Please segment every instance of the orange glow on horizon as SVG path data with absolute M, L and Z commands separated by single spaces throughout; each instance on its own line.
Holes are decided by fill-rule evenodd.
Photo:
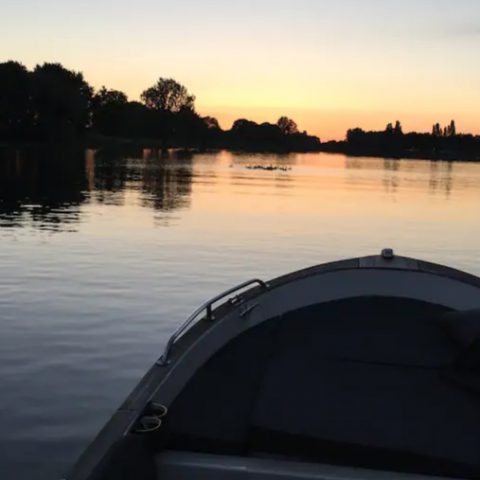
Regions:
M 430 131 L 434 123 L 446 124 L 454 119 L 460 132 L 480 134 L 480 68 L 476 60 L 479 32 L 474 20 L 480 13 L 480 2 L 461 0 L 439 9 L 438 4 L 408 0 L 394 4 L 377 0 L 328 2 L 306 0 L 299 3 L 268 0 L 254 3 L 209 0 L 173 2 L 167 10 L 158 2 L 140 1 L 121 8 L 110 9 L 107 2 L 95 2 L 91 9 L 85 7 L 91 0 L 80 3 L 49 0 L 50 7 L 38 9 L 33 0 L 6 2 L 4 27 L 0 33 L 2 60 L 15 59 L 31 68 L 42 62 L 60 62 L 68 68 L 82 72 L 91 85 L 122 90 L 134 101 L 160 77 L 173 77 L 197 97 L 196 106 L 201 114 L 217 117 L 225 129 L 237 118 L 246 118 L 259 122 L 275 122 L 281 114 L 292 117 L 301 129 L 318 136 L 324 141 L 344 139 L 347 128 L 384 129 L 387 123 L 401 120 L 405 131 Z
M 464 113 L 460 115 L 445 113 L 424 113 L 402 112 L 396 113 L 369 111 L 306 109 L 273 107 L 214 107 L 202 106 L 196 109 L 203 116 L 209 115 L 218 119 L 222 128 L 229 129 L 234 121 L 241 118 L 245 118 L 260 123 L 266 122 L 275 123 L 280 116 L 286 115 L 294 119 L 298 125 L 300 131 L 306 130 L 309 134 L 318 136 L 322 141 L 337 140 L 344 140 L 348 129 L 357 127 L 367 130 L 383 130 L 389 122 L 399 120 L 402 124 L 404 132 L 416 131 L 430 133 L 433 125 L 438 122 L 442 125 L 447 125 L 453 118 L 456 122 L 457 130 L 461 133 L 467 133 L 480 134 L 478 116 L 474 113 Z
M 216 116 L 223 128 L 229 128 L 235 119 L 246 118 L 260 123 L 266 121 L 274 123 L 281 116 L 286 115 L 294 119 L 301 130 L 320 137 L 322 141 L 343 140 L 348 129 L 358 127 L 368 130 L 383 130 L 387 123 L 400 119 L 405 131 L 430 132 L 434 123 L 447 124 L 454 118 L 459 132 L 479 134 L 480 96 L 475 76 L 464 70 L 456 72 L 450 69 L 443 70 L 437 65 L 417 65 L 416 69 L 401 71 L 396 67 L 391 71 L 392 65 L 379 64 L 373 69 L 358 64 L 358 60 L 348 57 L 350 71 L 345 71 L 343 64 L 329 53 L 329 68 L 325 69 L 322 63 L 309 64 L 305 53 L 293 57 L 291 52 L 286 56 L 297 69 L 285 70 L 284 62 L 268 63 L 265 52 L 248 61 L 257 73 L 252 77 L 247 71 L 235 64 L 235 59 L 226 54 L 213 73 L 211 67 L 219 58 L 212 59 L 210 65 L 200 63 L 192 57 L 185 57 L 180 64 L 170 54 L 163 59 L 175 67 L 159 68 L 152 53 L 137 57 L 132 55 L 127 62 L 117 56 L 92 59 L 88 51 L 82 51 L 74 61 L 69 54 L 49 54 L 29 50 L 28 54 L 9 56 L 22 61 L 30 70 L 43 61 L 60 62 L 67 68 L 83 72 L 85 79 L 97 90 L 103 86 L 124 91 L 131 100 L 139 100 L 141 92 L 153 84 L 161 76 L 175 78 L 196 96 L 196 109 L 202 115 Z

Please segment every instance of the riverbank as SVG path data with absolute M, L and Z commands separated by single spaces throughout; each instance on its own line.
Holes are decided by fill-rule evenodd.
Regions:
M 404 149 L 382 148 L 361 148 L 355 147 L 344 141 L 333 141 L 311 145 L 307 148 L 299 146 L 291 148 L 284 144 L 276 144 L 264 145 L 256 148 L 254 144 L 237 145 L 226 142 L 218 144 L 200 146 L 173 144 L 165 146 L 164 142 L 150 138 L 127 138 L 106 136 L 93 133 L 89 133 L 81 138 L 58 141 L 32 141 L 0 142 L 0 153 L 9 156 L 18 151 L 42 150 L 67 151 L 87 149 L 126 153 L 136 156 L 145 149 L 153 150 L 161 152 L 174 151 L 192 154 L 198 153 L 215 152 L 223 150 L 235 153 L 266 154 L 323 153 L 340 154 L 350 157 L 371 157 L 378 158 L 438 161 L 455 161 L 480 162 L 480 152 L 473 150 L 435 149 L 420 149 L 416 148 Z
M 428 148 L 424 149 L 416 148 L 401 149 L 389 148 L 363 148 L 355 147 L 345 142 L 330 141 L 330 142 L 322 143 L 319 151 L 326 153 L 341 154 L 352 157 L 370 157 L 394 159 L 409 159 L 439 161 L 461 161 L 480 162 L 480 151 L 472 150 L 462 150 L 435 148 Z

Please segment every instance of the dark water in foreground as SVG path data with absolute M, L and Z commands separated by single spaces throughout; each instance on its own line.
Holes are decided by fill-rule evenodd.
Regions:
M 158 357 L 169 333 L 203 300 L 236 283 L 255 276 L 267 279 L 289 271 L 327 261 L 378 252 L 382 247 L 392 246 L 400 253 L 442 263 L 480 275 L 480 164 L 382 160 L 319 154 L 276 156 L 233 155 L 228 153 L 158 157 L 147 151 L 130 157 L 90 152 L 72 153 L 73 161 L 14 157 L 0 161 L 0 393 L 0 479 L 9 480 L 60 478 L 154 360 Z M 245 166 L 262 163 L 292 167 L 286 171 L 248 170 Z

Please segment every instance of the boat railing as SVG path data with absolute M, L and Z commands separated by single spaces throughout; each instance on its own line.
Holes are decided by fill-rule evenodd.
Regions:
M 268 288 L 268 284 L 262 280 L 258 279 L 250 279 L 217 295 L 204 303 L 193 312 L 188 318 L 172 335 L 169 339 L 162 355 L 156 363 L 156 365 L 165 366 L 169 364 L 171 351 L 173 346 L 179 337 L 181 337 L 194 322 L 202 312 L 206 311 L 206 316 L 207 320 L 213 320 L 213 305 L 227 296 L 252 285 L 257 284 L 264 289 Z M 235 298 L 230 301 L 234 303 Z

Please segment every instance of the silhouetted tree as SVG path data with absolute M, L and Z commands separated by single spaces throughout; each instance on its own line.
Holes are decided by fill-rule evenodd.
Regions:
M 394 132 L 397 135 L 401 135 L 403 134 L 402 125 L 401 127 L 401 122 L 397 120 L 395 123 Z
M 432 135 L 435 137 L 441 137 L 442 135 L 442 129 L 439 123 L 437 123 L 433 125 L 432 130 Z
M 9 61 L 4 63 L 0 63 L 0 137 L 7 138 L 17 137 L 25 133 L 30 126 L 33 116 L 30 101 L 30 82 L 28 70 L 21 64 L 13 61 Z
M 234 122 L 231 129 L 232 132 L 238 132 L 244 130 L 248 128 L 253 128 L 258 126 L 259 125 L 255 122 L 245 119 L 239 119 L 235 121 Z
M 130 101 L 122 107 L 124 122 L 122 126 L 122 133 L 119 135 L 128 138 L 150 138 L 155 139 L 158 128 L 156 124 L 156 112 L 149 110 L 146 106 L 139 102 L 135 101 Z
M 193 110 L 194 106 L 195 96 L 189 94 L 185 87 L 172 79 L 160 78 L 155 85 L 144 91 L 141 95 L 142 100 L 148 108 L 155 110 L 166 112 L 176 113 L 185 108 Z
M 264 123 L 260 124 L 244 119 L 240 119 L 235 121 L 229 133 L 229 148 L 252 151 L 298 151 L 298 152 L 319 150 L 320 146 L 320 140 L 316 137 L 297 132 L 291 133 L 284 133 L 277 124 Z
M 125 126 L 128 120 L 126 115 L 127 111 L 126 107 L 128 103 L 128 99 L 125 93 L 115 90 L 107 90 L 104 86 L 93 96 L 92 103 L 92 129 L 105 135 L 119 136 L 125 134 Z
M 353 129 L 349 129 L 347 132 L 346 139 L 348 143 L 353 145 L 356 144 L 360 143 L 365 136 L 366 132 L 360 128 L 355 128 Z
M 215 118 L 210 116 L 207 116 L 203 117 L 203 121 L 204 121 L 208 129 L 220 129 L 220 126 L 218 120 Z
M 56 137 L 70 136 L 80 132 L 89 124 L 91 103 L 93 90 L 84 79 L 81 73 L 65 69 L 61 64 L 47 63 L 36 67 L 32 75 L 32 99 L 35 112 L 35 122 L 43 134 Z
M 165 149 L 170 144 L 174 135 L 178 138 L 183 137 L 183 131 L 181 123 L 175 116 L 183 112 L 183 117 L 188 123 L 192 121 L 192 117 L 185 114 L 186 111 L 194 112 L 194 105 L 195 97 L 189 94 L 187 90 L 184 86 L 172 79 L 160 78 L 155 85 L 146 90 L 141 94 L 141 98 L 147 108 L 153 112 L 149 117 L 150 132 L 154 134 L 154 138 L 159 138 L 162 142 Z
M 108 89 L 104 86 L 94 95 L 92 102 L 93 107 L 102 107 L 110 105 L 124 105 L 128 102 L 128 98 L 126 94 L 118 90 Z
M 187 108 L 183 108 L 176 114 L 172 118 L 173 126 L 173 130 L 172 134 L 174 143 L 178 146 L 186 148 L 205 148 L 208 127 L 205 121 L 191 109 Z
M 226 146 L 225 141 L 226 137 L 225 133 L 221 128 L 219 123 L 217 119 L 213 117 L 207 116 L 202 118 L 203 121 L 206 127 L 206 131 L 204 132 L 201 146 L 204 148 L 208 147 L 211 148 L 223 148 Z
M 456 135 L 456 127 L 455 122 L 453 119 L 450 124 L 447 128 L 447 136 L 452 137 Z
M 279 127 L 283 134 L 294 134 L 299 133 L 298 127 L 295 121 L 285 116 L 283 116 L 279 118 L 277 122 L 277 126 Z

